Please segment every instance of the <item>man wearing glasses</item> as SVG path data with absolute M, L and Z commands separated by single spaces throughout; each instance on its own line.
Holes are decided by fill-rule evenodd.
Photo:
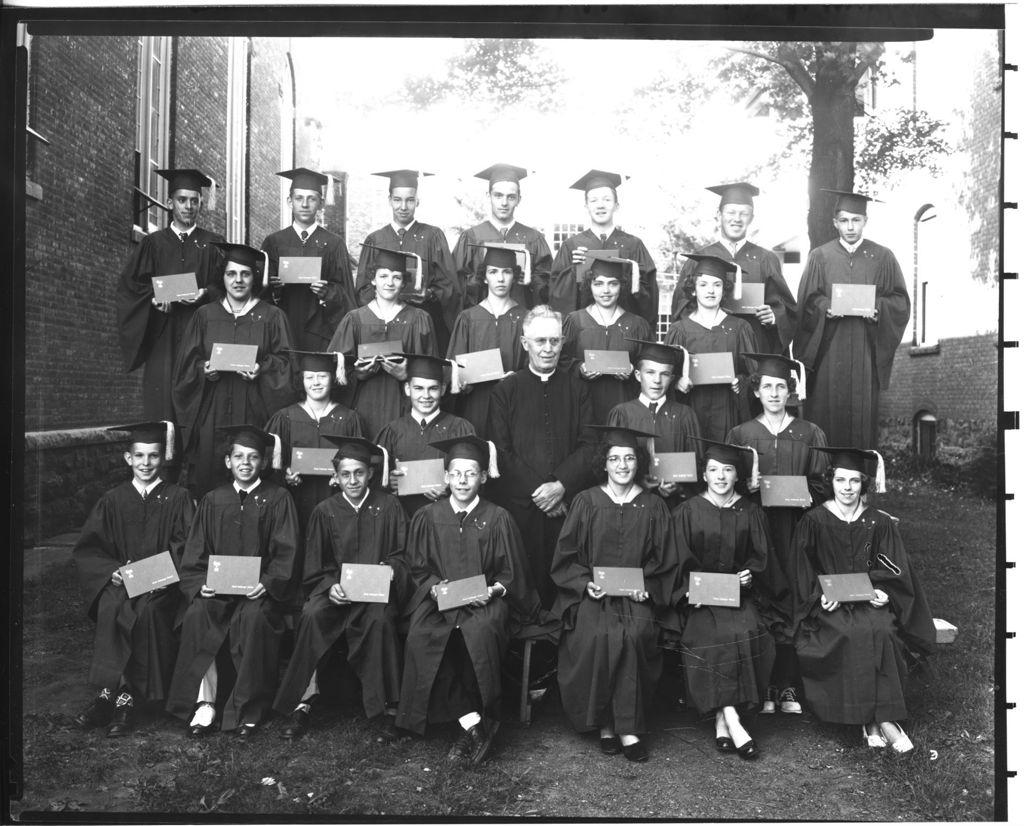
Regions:
M 555 588 L 549 577 L 553 552 L 568 506 L 576 493 L 596 483 L 591 468 L 593 441 L 584 429 L 594 422 L 588 386 L 577 372 L 557 368 L 562 345 L 562 316 L 547 305 L 538 305 L 524 317 L 522 343 L 529 359 L 527 367 L 500 381 L 491 396 L 488 417 L 488 432 L 498 449 L 502 471 L 499 501 L 512 515 L 522 535 L 534 584 L 545 609 L 554 602 Z

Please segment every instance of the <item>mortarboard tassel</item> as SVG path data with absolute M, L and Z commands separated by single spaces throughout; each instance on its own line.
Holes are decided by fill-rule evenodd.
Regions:
M 751 476 L 748 483 L 750 490 L 754 490 L 758 487 L 760 482 L 759 462 L 757 450 L 750 446 L 743 446 L 752 452 L 752 469 Z
M 327 180 L 325 202 L 327 205 L 332 206 L 335 204 L 335 189 L 334 185 L 335 181 L 334 177 L 329 173 L 327 173 Z
M 640 275 L 638 262 L 634 260 L 630 260 L 631 268 L 631 293 L 635 295 L 640 292 Z
M 737 262 L 735 265 L 736 274 L 735 272 L 735 279 L 733 291 L 733 299 L 739 302 L 742 298 L 742 268 Z
M 282 443 L 278 434 L 271 433 L 274 443 L 272 455 L 272 461 L 271 465 L 273 469 L 282 469 Z
M 532 276 L 531 263 L 531 255 L 529 250 L 523 250 L 524 257 L 523 278 L 523 286 L 530 285 Z
M 801 361 L 794 359 L 798 365 L 796 383 L 796 392 L 798 397 L 801 402 L 806 401 L 806 370 L 805 365 Z
M 885 493 L 886 489 L 885 470 L 883 456 L 877 451 L 871 450 L 870 452 L 874 453 L 877 458 L 877 464 L 875 478 L 875 489 L 877 493 Z
M 457 394 L 461 393 L 463 385 L 459 371 L 461 366 L 453 359 L 446 359 L 451 365 L 451 385 L 450 392 L 453 394 Z
M 414 285 L 414 289 L 418 291 L 422 290 L 423 275 L 422 262 L 422 258 L 417 254 L 409 252 L 407 255 L 412 255 L 416 260 L 416 265 Z
M 217 197 L 217 190 L 218 186 L 216 180 L 211 177 L 213 176 L 207 176 L 210 177 L 211 183 L 209 187 L 209 197 L 207 206 L 208 210 L 212 211 L 216 209 Z
M 683 348 L 683 363 L 680 378 L 677 383 L 677 388 L 682 391 L 685 381 L 689 380 L 690 372 L 690 355 L 687 349 Z
M 655 453 L 655 437 L 651 436 L 646 439 L 646 446 L 648 451 L 649 457 L 649 463 L 653 464 Z
M 338 385 L 343 386 L 347 385 L 347 379 L 345 363 L 345 354 L 341 352 L 335 352 L 334 355 L 336 356 L 337 362 L 335 377 Z
M 383 459 L 381 479 L 381 485 L 386 488 L 389 486 L 389 476 L 390 458 L 387 449 L 380 445 L 376 445 L 381 451 L 383 455 Z
M 265 287 L 269 281 L 269 258 L 267 252 L 263 249 L 262 254 L 264 261 L 264 265 L 262 277 L 262 283 Z
M 493 442 L 488 440 L 487 442 L 488 448 L 488 465 L 487 472 L 489 478 L 499 478 L 500 475 L 498 469 L 496 448 Z
M 165 426 L 165 451 L 164 460 L 170 462 L 174 457 L 174 446 L 176 433 L 174 422 L 165 419 L 163 423 Z

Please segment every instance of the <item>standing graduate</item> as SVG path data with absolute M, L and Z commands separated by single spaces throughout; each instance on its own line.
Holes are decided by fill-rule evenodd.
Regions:
M 618 188 L 623 182 L 622 176 L 616 173 L 592 170 L 570 187 L 584 192 L 584 203 L 590 219 L 590 228 L 563 241 L 553 262 L 548 304 L 565 315 L 588 306 L 593 302 L 590 286 L 586 280 L 577 279 L 577 267 L 585 262 L 587 250 L 614 250 L 616 257 L 631 261 L 637 267 L 637 277 L 634 283 L 631 272 L 625 282 L 620 301 L 623 308 L 654 325 L 657 321 L 659 291 L 656 279 L 656 265 L 642 240 L 616 227 L 615 217 L 619 207 Z
M 377 435 L 376 442 L 387 451 L 394 463 L 394 468 L 389 475 L 391 491 L 397 495 L 399 478 L 405 473 L 400 469 L 403 462 L 443 458 L 445 454 L 432 443 L 448 439 L 473 435 L 474 428 L 467 420 L 441 409 L 441 400 L 445 387 L 444 373 L 445 361 L 437 357 L 407 354 L 407 379 L 404 384 L 404 391 L 410 402 L 410 410 L 384 426 Z M 411 518 L 418 509 L 447 495 L 443 487 L 420 494 L 407 494 L 398 497 L 407 516 Z
M 107 736 L 122 736 L 131 731 L 135 700 L 162 702 L 166 696 L 178 648 L 174 625 L 181 598 L 178 587 L 165 587 L 129 599 L 120 568 L 166 551 L 178 567 L 194 509 L 187 491 L 161 479 L 158 473 L 174 443 L 174 428 L 170 422 L 145 422 L 107 429 L 128 432 L 130 443 L 123 455 L 133 477 L 100 497 L 86 522 L 72 552 L 89 615 L 96 624 L 89 682 L 100 689 L 97 698 L 74 720 L 82 729 L 108 724 Z
M 524 319 L 522 343 L 528 355 L 528 366 L 498 383 L 491 396 L 487 430 L 500 454 L 503 471 L 497 496 L 516 521 L 527 549 L 530 575 L 545 608 L 552 606 L 556 591 L 550 578 L 551 560 L 567 509 L 576 494 L 594 483 L 591 463 L 593 444 L 585 426 L 595 424 L 587 384 L 576 371 L 569 372 L 557 367 L 562 346 L 562 316 L 544 304 L 533 308 Z
M 888 388 L 894 356 L 910 317 L 910 302 L 902 271 L 891 250 L 862 237 L 867 221 L 867 202 L 873 199 L 860 194 L 826 190 L 837 194 L 833 223 L 840 236 L 810 252 L 798 291 L 798 328 L 794 341 L 794 355 L 810 369 L 808 395 L 803 415 L 823 429 L 830 443 L 872 449 L 878 446 L 878 406 L 880 392 Z M 875 310 L 871 317 L 833 315 L 832 307 L 833 287 L 845 284 L 875 285 Z
M 349 257 L 344 238 L 317 224 L 317 216 L 324 204 L 323 188 L 331 183 L 327 175 L 304 168 L 276 173 L 291 182 L 287 201 L 292 212 L 292 224 L 266 237 L 261 248 L 269 258 L 269 272 L 263 297 L 274 302 L 286 315 L 292 335 L 292 343 L 296 348 L 322 352 L 342 317 L 357 306 Z M 321 258 L 320 279 L 308 284 L 283 283 L 280 277 L 280 260 L 286 257 Z
M 907 753 L 914 746 L 897 721 L 906 719 L 907 647 L 925 655 L 935 652 L 935 625 L 923 590 L 901 537 L 896 519 L 868 504 L 867 498 L 875 489 L 884 493 L 882 459 L 876 452 L 846 447 L 820 448 L 832 460 L 828 477 L 834 497 L 805 515 L 797 527 L 793 545 L 796 564 L 795 607 L 799 628 L 796 642 L 807 705 L 822 722 L 861 725 L 863 737 L 868 748 L 892 747 L 896 753 Z M 869 602 L 839 602 L 825 598 L 819 579 L 821 575 L 867 573 L 874 596 Z
M 277 687 L 281 638 L 284 632 L 284 612 L 289 600 L 298 533 L 296 511 L 289 493 L 272 482 L 259 478 L 267 464 L 266 451 L 273 443 L 272 436 L 257 428 L 243 424 L 219 431 L 228 449 L 221 454 L 233 481 L 210 492 L 201 501 L 187 538 L 181 569 L 180 588 L 189 603 L 182 620 L 181 644 L 167 703 L 167 712 L 189 722 L 190 736 L 198 737 L 212 731 L 217 714 L 218 684 L 223 667 L 217 662 L 229 659 L 234 678 L 221 712 L 221 730 L 237 730 L 240 738 L 249 739 L 268 712 Z M 210 555 L 261 557 L 259 583 L 244 596 L 218 595 L 206 584 Z
M 220 273 L 220 262 L 214 244 L 225 241 L 223 236 L 198 227 L 197 222 L 204 205 L 202 190 L 214 182 L 196 169 L 164 169 L 156 172 L 168 181 L 169 197 L 166 206 L 171 215 L 171 226 L 145 236 L 120 275 L 117 290 L 117 314 L 120 343 L 126 370 L 130 372 L 143 365 L 143 417 L 154 420 L 175 420 L 175 412 L 172 397 L 175 365 L 187 327 L 197 307 L 205 301 L 210 287 L 216 288 Z M 154 296 L 153 277 L 193 272 L 200 292 L 194 298 L 161 303 Z
M 403 292 L 403 299 L 429 313 L 437 335 L 439 352 L 447 348 L 450 332 L 462 305 L 462 296 L 454 262 L 444 233 L 440 228 L 417 221 L 415 216 L 419 203 L 419 179 L 433 174 L 414 170 L 394 170 L 372 174 L 389 178 L 389 206 L 392 212 L 392 222 L 370 233 L 364 241 L 359 261 L 356 288 L 359 304 L 364 306 L 374 299 L 375 247 L 419 255 L 421 283 L 410 284 Z
M 385 737 L 395 737 L 394 724 L 401 683 L 401 646 L 398 634 L 399 613 L 410 593 L 408 569 L 404 554 L 407 522 L 399 503 L 376 483 L 379 474 L 386 474 L 385 456 L 379 447 L 361 438 L 327 437 L 339 449 L 333 461 L 338 492 L 316 505 L 307 530 L 304 580 L 306 598 L 298 624 L 294 649 L 273 705 L 277 711 L 290 717 L 282 736 L 299 739 L 307 730 L 313 702 L 319 694 L 318 668 L 337 643 L 343 642 L 345 657 L 359 679 L 366 718 L 382 716 Z M 341 570 L 344 564 L 387 566 L 391 577 L 387 602 L 353 602 L 353 593 L 347 593 Z
M 585 358 L 585 350 L 611 350 L 629 352 L 631 361 L 640 348 L 636 341 L 650 339 L 651 329 L 647 321 L 635 313 L 627 312 L 620 304 L 620 299 L 629 280 L 631 262 L 619 258 L 594 260 L 584 276 L 594 300 L 583 309 L 575 310 L 564 316 L 563 329 L 564 342 L 559 366 L 576 371 L 588 382 L 595 421 L 604 422 L 613 406 L 636 396 L 639 388 L 632 375 L 609 375 L 591 371 L 588 367 Z
M 463 232 L 460 236 L 453 251 L 453 255 L 466 306 L 474 306 L 484 297 L 485 293 L 477 278 L 484 254 L 480 247 L 489 241 L 523 245 L 529 254 L 529 284 L 524 270 L 523 282 L 513 285 L 511 296 L 519 304 L 529 309 L 546 301 L 552 265 L 551 251 L 544 236 L 540 231 L 515 221 L 515 212 L 522 199 L 520 181 L 528 175 L 526 168 L 498 163 L 474 175 L 487 181 L 491 215 L 489 219 Z
M 479 496 L 480 487 L 498 470 L 489 454 L 494 447 L 472 435 L 434 444 L 446 454 L 446 480 L 452 496 L 421 508 L 411 520 L 407 545 L 407 558 L 416 590 L 406 607 L 410 617 L 397 726 L 422 735 L 427 724 L 458 720 L 462 733 L 449 752 L 449 761 L 477 764 L 484 759 L 499 726 L 498 713 L 501 696 L 501 663 L 516 625 L 538 614 L 536 594 L 529 588 L 521 536 L 508 512 Z M 483 576 L 487 589 L 469 604 L 443 611 L 438 608 L 438 592 L 448 584 L 475 576 Z
M 750 323 L 755 339 L 755 351 L 763 353 L 786 353 L 796 330 L 796 302 L 782 274 L 780 262 L 775 253 L 748 240 L 747 234 L 754 217 L 753 197 L 761 194 L 757 187 L 745 182 L 706 187 L 707 190 L 721 197 L 716 217 L 718 228 L 718 240 L 698 251 L 703 254 L 714 255 L 742 269 L 744 283 L 764 284 L 764 304 L 757 308 L 756 314 L 742 316 Z M 689 260 L 684 267 L 673 296 L 672 316 L 675 320 L 682 316 L 687 299 L 683 286 L 686 277 L 694 271 L 696 264 Z
M 264 256 L 253 248 L 238 244 L 219 244 L 223 252 L 222 289 L 215 294 L 219 299 L 203 306 L 193 316 L 185 335 L 175 373 L 174 400 L 179 424 L 183 427 L 189 490 L 197 500 L 226 479 L 218 450 L 216 430 L 223 427 L 246 424 L 263 428 L 269 415 L 294 399 L 289 358 L 285 352 L 291 345 L 287 320 L 281 310 L 255 297 L 264 264 Z M 230 371 L 211 369 L 210 358 L 215 344 L 255 345 L 257 349 L 255 369 Z
M 481 279 L 486 289 L 486 296 L 477 304 L 463 310 L 456 320 L 448 348 L 447 358 L 457 360 L 459 355 L 492 349 L 500 350 L 505 377 L 524 366 L 527 357 L 521 345 L 522 322 L 527 310 L 511 298 L 511 289 L 523 272 L 516 262 L 515 251 L 485 244 Z M 470 422 L 478 435 L 487 438 L 486 422 L 490 396 L 497 384 L 496 380 L 463 385 L 456 402 L 456 412 Z
M 595 476 L 605 475 L 606 483 L 579 493 L 572 503 L 556 547 L 550 574 L 559 592 L 552 611 L 564 626 L 558 656 L 558 681 L 564 709 L 576 732 L 598 729 L 601 752 L 611 756 L 622 751 L 630 762 L 647 761 L 648 750 L 638 736 L 647 732 L 647 715 L 662 668 L 662 652 L 659 644 L 660 626 L 671 632 L 679 630 L 669 608 L 676 569 L 669 510 L 658 495 L 644 491 L 635 480 L 648 472 L 649 456 L 642 444 L 654 431 L 596 426 L 605 435 L 595 454 Z M 629 568 L 642 570 L 642 588 L 627 595 L 613 594 L 603 587 L 594 569 L 601 567 Z
M 426 311 L 405 303 L 401 298 L 402 287 L 409 279 L 406 254 L 396 250 L 377 248 L 375 252 L 373 282 L 376 296 L 366 305 L 352 311 L 343 318 L 326 349 L 354 357 L 354 369 L 348 377 L 349 387 L 346 396 L 352 408 L 358 412 L 368 434 L 377 434 L 386 424 L 399 416 L 408 407 L 403 397 L 402 384 L 407 378 L 407 364 L 401 352 L 437 356 L 438 348 L 433 322 Z M 375 357 L 363 358 L 359 357 L 359 344 L 396 342 L 395 352 Z
M 716 256 L 697 254 L 686 254 L 699 265 L 684 281 L 684 292 L 689 297 L 688 310 L 669 327 L 665 342 L 682 346 L 691 354 L 727 353 L 732 356 L 734 375 L 731 384 L 712 384 L 694 385 L 689 376 L 684 374 L 677 386 L 697 415 L 703 437 L 720 442 L 733 426 L 750 418 L 747 393 L 749 365 L 739 354 L 754 351 L 753 330 L 744 319 L 726 313 L 721 307 L 723 296 L 734 288 L 734 266 Z

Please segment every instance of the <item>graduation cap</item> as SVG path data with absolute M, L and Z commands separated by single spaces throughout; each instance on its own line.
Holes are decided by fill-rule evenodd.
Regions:
M 813 450 L 825 453 L 829 456 L 831 467 L 854 471 L 870 476 L 874 476 L 875 488 L 878 493 L 886 493 L 884 459 L 878 451 L 847 447 L 812 447 Z
M 265 252 L 243 244 L 220 242 L 213 242 L 214 246 L 220 250 L 226 262 L 233 262 L 249 268 L 254 274 L 259 273 L 262 280 L 262 274 L 267 272 L 269 261 Z
M 381 466 L 381 486 L 386 487 L 388 483 L 389 456 L 387 450 L 381 446 L 361 437 L 347 436 L 324 435 L 323 438 L 338 448 L 333 460 L 337 462 L 343 459 L 352 459 L 360 462 L 368 466 Z
M 298 357 L 299 371 L 324 372 L 334 375 L 339 384 L 344 385 L 348 382 L 345 376 L 346 354 L 339 352 L 319 352 L 294 349 L 288 349 L 284 351 Z
M 244 424 L 218 427 L 216 431 L 224 440 L 226 444 L 226 453 L 230 452 L 232 446 L 236 444 L 265 453 L 268 448 L 273 447 L 272 462 L 272 468 L 281 469 L 281 442 L 279 436 L 265 431 L 252 425 Z
M 376 176 L 386 177 L 389 178 L 389 192 L 398 187 L 403 187 L 418 188 L 418 181 L 419 177 L 428 177 L 433 175 L 433 173 L 407 169 L 402 169 L 370 173 Z
M 756 362 L 757 366 L 756 372 L 762 376 L 767 376 L 789 381 L 792 373 L 796 372 L 796 393 L 803 400 L 806 396 L 806 372 L 803 363 L 798 360 L 775 354 L 751 353 L 741 353 L 740 355 Z
M 172 194 L 179 190 L 189 190 L 199 192 L 205 187 L 211 188 L 207 205 L 210 210 L 215 209 L 216 201 L 216 183 L 213 179 L 197 169 L 162 169 L 155 172 L 168 181 L 168 191 Z
M 633 360 L 634 365 L 638 366 L 641 361 L 648 360 L 661 364 L 671 365 L 674 371 L 679 367 L 680 355 L 688 363 L 688 352 L 682 345 L 661 343 L 656 341 L 632 338 L 628 336 L 624 339 L 641 345 Z
M 867 202 L 872 201 L 879 203 L 883 202 L 862 194 L 840 190 L 824 188 L 820 190 L 837 196 L 833 212 L 845 211 L 866 216 L 867 210 Z
M 105 428 L 109 432 L 125 432 L 129 434 L 131 443 L 160 444 L 164 446 L 164 461 L 170 461 L 174 456 L 175 432 L 175 426 L 173 422 L 165 420 L 161 421 L 138 422 Z
M 439 382 L 444 390 L 444 368 L 449 365 L 451 369 L 451 392 L 458 393 L 461 389 L 461 385 L 458 379 L 457 363 L 453 360 L 423 354 L 411 353 L 399 353 L 407 362 L 406 374 L 409 381 L 414 377 Z
M 291 170 L 287 170 L 276 173 L 278 176 L 291 180 L 291 189 L 302 189 L 313 190 L 319 192 L 321 188 L 327 185 L 329 180 L 328 176 L 322 173 L 303 167 L 299 167 Z
M 733 298 L 738 301 L 742 298 L 742 269 L 739 263 L 730 262 L 714 255 L 698 253 L 684 253 L 685 256 L 697 262 L 696 275 L 706 274 L 721 279 L 724 283 L 730 271 L 733 271 L 734 282 L 733 289 Z
M 442 451 L 445 455 L 446 469 L 452 460 L 461 458 L 476 461 L 481 469 L 485 469 L 489 477 L 494 478 L 499 477 L 496 449 L 492 441 L 486 441 L 475 435 L 463 436 L 429 442 L 430 446 Z
M 518 257 L 523 256 L 522 273 L 522 283 L 528 286 L 531 282 L 532 267 L 530 251 L 523 245 L 518 243 L 496 242 L 486 242 L 482 244 L 468 244 L 472 247 L 486 250 L 483 261 L 484 266 L 496 266 L 506 268 L 513 268 L 517 265 Z
M 593 258 L 586 274 L 591 279 L 598 277 L 614 278 L 623 283 L 629 278 L 632 293 L 638 293 L 640 289 L 640 278 L 638 261 L 617 257 L 609 257 L 607 258 Z
M 499 182 L 513 182 L 518 184 L 522 179 L 528 176 L 528 171 L 524 168 L 512 165 L 499 163 L 487 168 L 475 174 L 475 177 L 487 180 L 491 186 Z
M 583 191 L 586 193 L 593 189 L 601 187 L 608 187 L 615 189 L 621 185 L 624 180 L 628 180 L 629 176 L 623 176 L 617 173 L 603 171 L 592 169 L 569 187 L 571 188 Z
M 415 253 L 407 251 L 400 251 L 365 243 L 361 246 L 374 252 L 371 264 L 372 269 L 383 268 L 399 272 L 406 273 L 410 271 L 408 265 L 409 258 L 415 260 L 414 288 L 418 290 L 422 289 L 422 258 Z
M 705 463 L 710 460 L 734 466 L 741 477 L 746 475 L 749 468 L 749 486 L 752 488 L 756 486 L 760 477 L 757 450 L 751 446 L 720 442 L 699 437 L 693 436 L 691 438 L 704 444 L 703 459 Z
M 727 204 L 733 204 L 753 206 L 753 197 L 760 194 L 758 187 L 745 182 L 729 183 L 705 188 L 709 191 L 720 196 L 719 211 Z

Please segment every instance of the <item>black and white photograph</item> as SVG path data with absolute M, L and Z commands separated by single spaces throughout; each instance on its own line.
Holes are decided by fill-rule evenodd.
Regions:
M 8 158 L 10 459 L 9 767 L 4 780 L 4 820 L 302 822 L 420 819 L 967 822 L 1008 820 L 1014 808 L 1013 640 L 1016 430 L 1021 391 L 1002 377 L 1015 375 L 1020 248 L 1018 130 L 1020 33 L 1003 5 L 498 6 L 40 7 L 2 9 Z

